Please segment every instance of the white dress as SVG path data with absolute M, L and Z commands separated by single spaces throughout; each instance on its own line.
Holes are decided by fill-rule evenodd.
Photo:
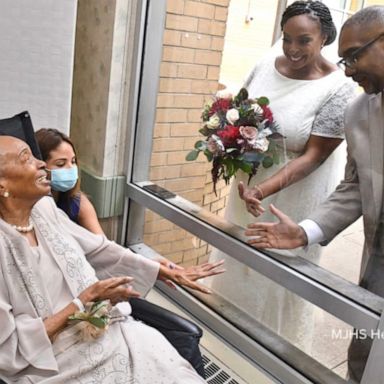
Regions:
M 269 98 L 271 110 L 282 134 L 285 138 L 280 155 L 280 164 L 267 168 L 259 167 L 257 174 L 250 180 L 249 187 L 255 186 L 274 174 L 291 160 L 299 156 L 304 152 L 306 143 L 311 135 L 333 138 L 344 138 L 343 121 L 343 112 L 348 101 L 353 97 L 355 87 L 345 76 L 343 72 L 338 70 L 322 78 L 315 80 L 297 80 L 288 78 L 280 74 L 275 67 L 275 57 L 268 57 L 255 67 L 245 84 L 251 98 L 265 96 Z M 214 260 L 225 258 L 227 271 L 225 278 L 215 278 L 212 282 L 212 288 L 229 300 L 235 302 L 258 320 L 302 349 L 309 351 L 311 345 L 312 311 L 311 305 L 287 290 L 247 267 L 214 249 L 210 258 Z M 238 182 L 242 181 L 247 185 L 248 175 L 240 171 L 233 180 L 225 213 L 225 219 L 243 227 L 256 220 L 267 221 L 277 221 L 268 211 L 268 207 L 271 202 L 297 222 L 307 217 L 335 188 L 342 177 L 346 157 L 344 145 L 340 145 L 319 168 L 300 181 L 264 199 L 262 204 L 267 211 L 258 219 L 248 213 L 245 204 L 238 196 Z M 320 245 L 314 245 L 305 250 L 295 250 L 295 254 L 302 256 L 316 263 L 319 257 Z M 236 281 L 236 290 L 226 284 L 228 280 Z
M 55 204 L 52 198 L 45 197 L 36 204 L 31 214 L 39 246 L 31 248 L 25 238 L 12 227 L 0 219 L 0 322 L 2 329 L 0 337 L 0 378 L 8 382 L 23 384 L 40 383 L 51 384 L 201 384 L 205 382 L 158 331 L 132 318 L 129 314 L 129 305 L 124 317 L 110 325 L 106 333 L 93 341 L 83 341 L 77 328 L 68 326 L 59 334 L 53 343 L 49 340 L 42 320 L 63 308 L 84 289 L 98 280 L 113 276 L 134 276 L 133 287 L 144 295 L 155 283 L 158 272 L 158 264 L 144 258 L 110 241 L 103 236 L 93 234 L 72 222 Z

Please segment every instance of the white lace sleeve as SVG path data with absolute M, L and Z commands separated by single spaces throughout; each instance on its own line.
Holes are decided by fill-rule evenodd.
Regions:
M 344 138 L 344 114 L 347 103 L 352 100 L 356 94 L 354 84 L 349 82 L 343 84 L 322 106 L 316 116 L 313 125 L 311 133 L 313 135 L 334 138 Z

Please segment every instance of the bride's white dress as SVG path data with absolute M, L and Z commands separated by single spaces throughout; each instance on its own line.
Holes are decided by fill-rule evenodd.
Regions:
M 354 86 L 345 76 L 343 72 L 338 70 L 320 79 L 314 80 L 297 80 L 288 78 L 280 74 L 275 67 L 275 57 L 268 57 L 255 67 L 245 84 L 251 97 L 267 96 L 270 101 L 270 107 L 285 139 L 281 149 L 280 164 L 267 168 L 260 167 L 256 175 L 250 181 L 249 186 L 258 184 L 275 173 L 289 161 L 299 156 L 304 152 L 307 141 L 311 135 L 333 138 L 343 138 L 343 112 L 347 103 L 354 96 Z M 211 259 L 217 260 L 225 257 L 227 271 L 225 278 L 216 278 L 212 280 L 212 287 L 218 292 L 244 309 L 258 320 L 299 347 L 308 352 L 311 346 L 312 324 L 312 305 L 261 275 L 215 249 L 211 254 Z M 276 221 L 267 208 L 271 202 L 297 222 L 307 217 L 335 188 L 342 177 L 346 158 L 344 145 L 340 145 L 320 167 L 302 180 L 263 200 L 263 205 L 267 210 L 258 220 L 247 212 L 244 202 L 239 198 L 237 186 L 240 181 L 247 185 L 249 176 L 239 171 L 232 182 L 225 214 L 227 220 L 243 227 L 256 220 L 269 221 Z M 297 250 L 296 254 L 317 263 L 320 253 L 320 245 L 315 245 L 305 249 Z M 227 281 L 235 280 L 236 291 Z

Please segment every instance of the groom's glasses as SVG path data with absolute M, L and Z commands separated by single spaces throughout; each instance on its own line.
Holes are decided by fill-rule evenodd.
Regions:
M 371 46 L 382 37 L 384 36 L 384 33 L 381 33 L 380 35 L 373 39 L 368 42 L 354 51 L 347 57 L 340 60 L 337 64 L 337 66 L 343 70 L 346 70 L 346 68 L 353 68 L 356 63 L 357 63 L 359 56 L 364 51 Z

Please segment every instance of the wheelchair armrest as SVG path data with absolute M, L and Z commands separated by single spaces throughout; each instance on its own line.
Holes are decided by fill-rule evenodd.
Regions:
M 157 329 L 161 328 L 162 329 L 172 331 L 176 330 L 181 332 L 185 332 L 198 338 L 202 337 L 202 332 L 201 328 L 192 322 L 172 312 L 146 300 L 138 298 L 133 298 L 129 301 L 132 308 L 132 317 L 145 323 Z

